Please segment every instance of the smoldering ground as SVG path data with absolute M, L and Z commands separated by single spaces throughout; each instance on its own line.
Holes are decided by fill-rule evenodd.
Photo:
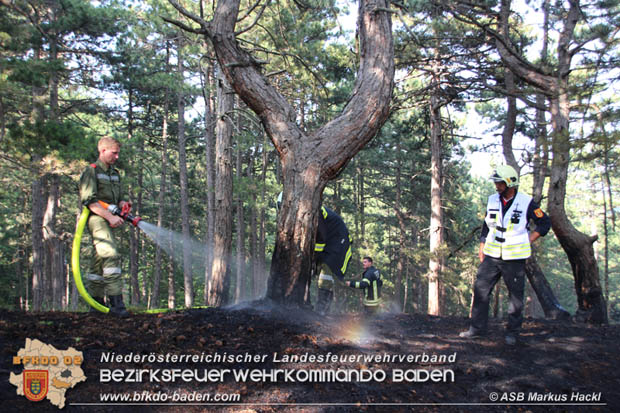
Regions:
M 462 339 L 457 334 L 468 327 L 468 319 L 461 317 L 436 317 L 418 314 L 385 314 L 370 320 L 361 314 L 335 314 L 322 317 L 312 311 L 277 306 L 268 302 L 250 302 L 227 309 L 210 308 L 154 314 L 136 314 L 126 319 L 86 313 L 31 313 L 0 311 L 0 340 L 4 354 L 2 368 L 6 375 L 20 369 L 9 362 L 29 338 L 37 338 L 60 349 L 71 347 L 84 353 L 83 369 L 88 380 L 67 391 L 67 412 L 101 412 L 170 411 L 174 412 L 233 411 L 273 412 L 278 411 L 344 412 L 373 411 L 459 412 L 476 402 L 476 411 L 519 411 L 546 412 L 619 411 L 620 399 L 617 389 L 620 381 L 619 325 L 589 326 L 567 322 L 525 319 L 521 346 L 509 347 L 503 344 L 503 322 L 492 321 L 489 337 L 474 340 Z M 220 383 L 184 382 L 101 383 L 98 379 L 101 369 L 172 369 L 259 370 L 271 375 L 272 370 L 319 371 L 328 370 L 386 372 L 386 380 L 320 382 L 286 382 L 265 380 L 241 382 L 228 375 Z M 100 393 L 156 393 L 161 391 L 188 394 L 195 392 L 240 394 L 240 403 L 223 405 L 182 404 L 178 405 L 84 405 L 78 403 L 100 403 Z M 491 404 L 491 396 L 562 394 L 588 394 L 600 392 L 600 403 L 593 405 L 518 405 L 516 401 Z M 257 356 L 248 358 L 222 358 L 199 362 L 101 362 L 103 352 L 145 355 L 194 355 L 204 358 L 218 354 Z M 34 403 L 16 394 L 15 386 L 0 380 L 0 397 L 4 411 L 50 411 L 49 401 Z M 414 381 L 414 372 L 451 369 L 454 373 L 454 381 Z M 391 375 L 398 370 L 409 373 L 408 381 L 394 381 Z M 421 358 L 425 355 L 446 355 L 446 359 Z M 421 356 L 407 362 L 406 355 Z

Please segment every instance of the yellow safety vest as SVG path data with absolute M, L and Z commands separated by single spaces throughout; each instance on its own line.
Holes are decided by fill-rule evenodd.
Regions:
M 527 210 L 532 199 L 530 196 L 517 192 L 512 204 L 503 217 L 502 212 L 502 202 L 499 194 L 493 194 L 488 199 L 485 221 L 489 229 L 485 242 L 483 250 L 484 254 L 489 256 L 506 260 L 527 259 L 531 254 L 531 248 L 527 226 Z

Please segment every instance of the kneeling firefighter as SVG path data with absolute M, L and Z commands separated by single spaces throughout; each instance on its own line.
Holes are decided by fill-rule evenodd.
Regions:
M 319 314 L 324 315 L 329 311 L 333 298 L 333 290 L 335 281 L 334 275 L 342 282 L 351 256 L 351 238 L 347 227 L 343 220 L 337 213 L 326 207 L 322 206 L 319 215 L 315 247 L 315 255 L 317 262 L 317 266 L 320 270 L 318 282 L 318 297 L 315 309 Z M 277 208 L 280 209 L 282 201 L 282 193 L 280 193 L 277 202 Z

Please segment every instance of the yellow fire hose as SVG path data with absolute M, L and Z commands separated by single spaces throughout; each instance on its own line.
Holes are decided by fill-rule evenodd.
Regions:
M 86 207 L 84 207 L 77 225 L 77 227 L 73 242 L 72 253 L 72 260 L 71 260 L 73 271 L 73 275 L 78 291 L 84 300 L 91 306 L 101 312 L 106 313 L 110 312 L 109 308 L 101 304 L 92 298 L 84 286 L 80 270 L 80 260 L 79 262 L 82 235 L 90 214 L 90 210 Z
M 73 277 L 78 291 L 84 300 L 91 306 L 97 310 L 104 313 L 108 313 L 110 309 L 96 301 L 90 296 L 83 283 L 80 268 L 80 255 L 82 235 L 90 214 L 90 210 L 86 207 L 84 207 L 81 213 L 77 226 L 73 242 L 71 263 L 73 268 Z M 145 311 L 147 313 L 156 313 L 174 311 L 174 309 L 162 308 L 160 309 L 153 309 Z M 209 308 L 209 306 L 196 306 L 192 309 Z M 130 218 L 135 220 L 135 216 Z M 181 307 L 179 310 L 183 310 Z

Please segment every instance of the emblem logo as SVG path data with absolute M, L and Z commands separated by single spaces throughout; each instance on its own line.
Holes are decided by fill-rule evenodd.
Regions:
M 49 388 L 49 372 L 46 370 L 23 370 L 23 389 L 25 397 L 29 400 L 37 402 L 45 399 Z

